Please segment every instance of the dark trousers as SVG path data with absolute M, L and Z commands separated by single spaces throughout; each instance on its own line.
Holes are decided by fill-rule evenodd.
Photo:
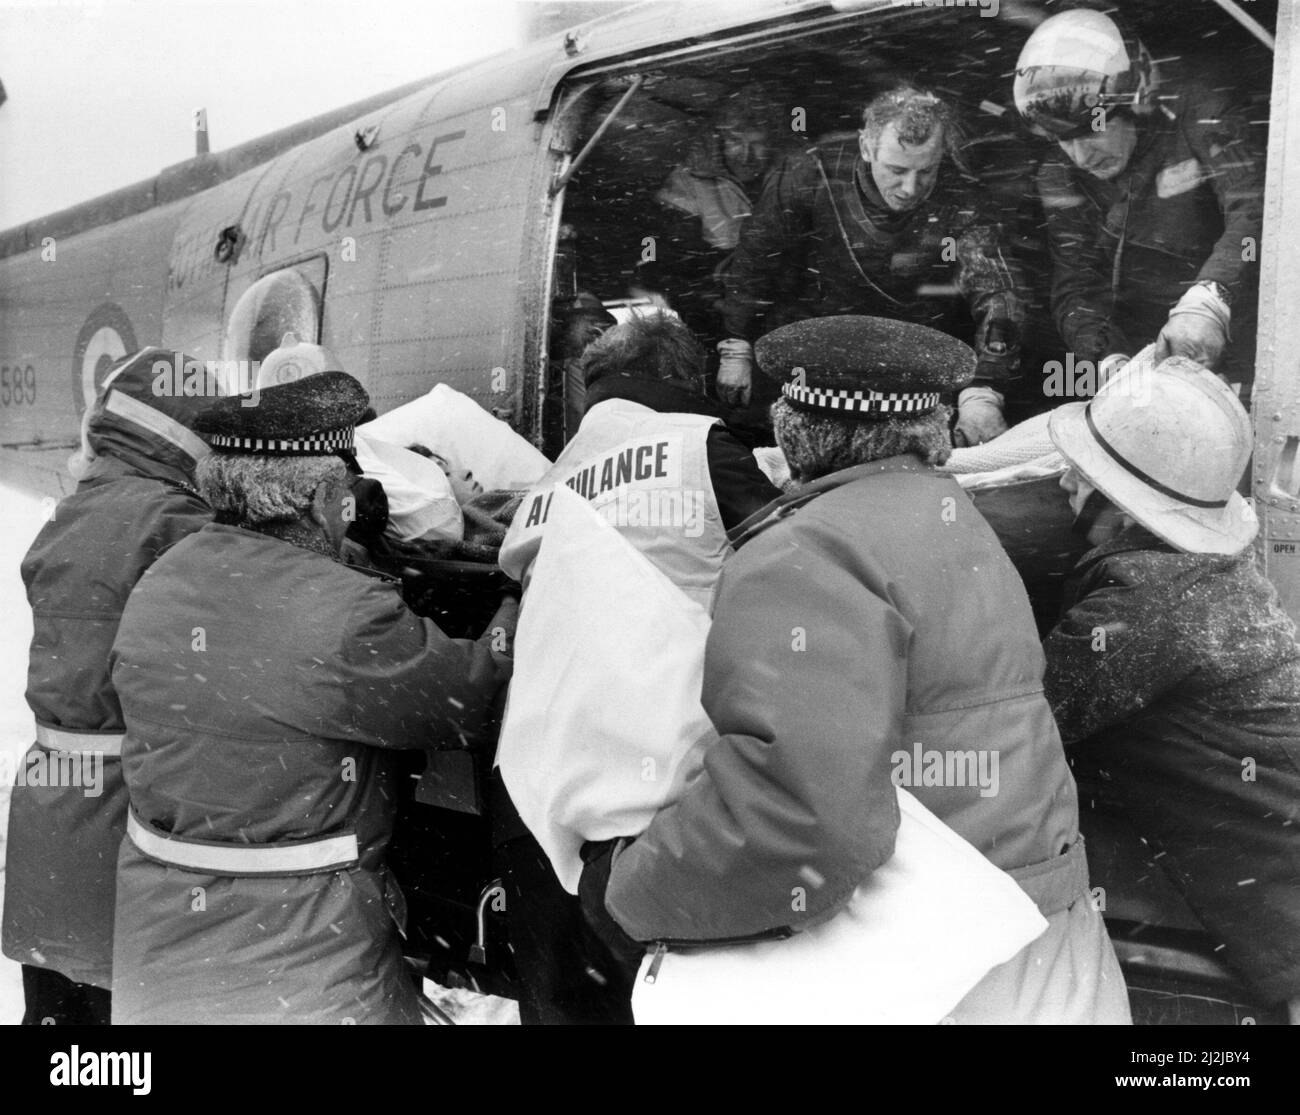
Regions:
M 511 951 L 524 992 L 520 1005 L 521 1022 L 526 1025 L 632 1025 L 631 979 L 589 927 L 582 914 L 578 898 L 563 890 L 544 851 L 530 834 L 510 840 L 497 850 L 503 865 Z
M 25 1007 L 22 1025 L 110 1025 L 111 991 L 90 985 L 77 983 L 56 971 L 35 966 L 22 965 Z
M 522 821 L 509 796 L 499 769 L 493 769 L 488 782 L 489 813 L 492 819 L 493 861 L 505 888 L 510 949 L 522 991 L 519 1014 L 523 1025 L 632 1025 L 631 994 L 635 973 L 626 972 L 585 921 L 578 898 L 563 889 L 546 855 Z

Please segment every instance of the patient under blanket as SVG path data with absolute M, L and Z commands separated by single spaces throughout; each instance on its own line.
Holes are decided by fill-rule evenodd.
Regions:
M 525 494 L 524 490 L 498 490 L 480 493 L 461 505 L 464 522 L 464 532 L 461 540 L 429 541 L 417 541 L 393 548 L 397 552 L 426 557 L 495 564 L 507 530 Z

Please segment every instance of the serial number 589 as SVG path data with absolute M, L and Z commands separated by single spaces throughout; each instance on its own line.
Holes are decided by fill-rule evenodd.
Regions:
M 33 365 L 0 365 L 0 406 L 33 405 L 36 400 L 36 371 Z

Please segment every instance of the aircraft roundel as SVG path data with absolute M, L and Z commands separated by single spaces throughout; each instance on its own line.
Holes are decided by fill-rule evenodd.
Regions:
M 136 338 L 129 318 L 115 303 L 105 302 L 93 311 L 79 332 L 75 346 L 72 371 L 74 403 L 79 414 L 92 404 L 111 366 L 121 358 L 137 350 Z

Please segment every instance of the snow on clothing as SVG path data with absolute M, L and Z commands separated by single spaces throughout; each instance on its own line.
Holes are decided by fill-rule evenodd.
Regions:
M 26 697 L 42 737 L 49 730 L 104 735 L 106 752 L 124 729 L 121 709 L 109 675 L 109 655 L 127 597 L 142 574 L 164 550 L 212 520 L 209 508 L 186 483 L 185 470 L 148 456 L 124 451 L 125 459 L 101 455 L 91 476 L 61 502 L 26 554 L 21 569 L 34 621 Z M 56 750 L 58 736 L 48 743 L 36 742 L 24 758 L 24 770 L 58 769 L 80 784 L 34 785 L 30 776 L 14 787 L 9 821 L 3 930 L 3 953 L 20 963 L 54 970 L 76 982 L 109 989 L 112 976 L 112 941 L 117 855 L 126 824 L 127 794 L 117 754 L 103 754 L 100 794 L 90 797 L 85 783 L 93 768 Z M 112 434 L 100 431 L 99 452 L 108 453 Z
M 501 548 L 500 565 L 510 576 L 522 581 L 536 556 L 544 534 L 549 492 L 564 483 L 589 499 L 608 516 L 631 543 L 692 598 L 707 608 L 722 562 L 732 551 L 726 532 L 778 495 L 759 469 L 752 456 L 723 426 L 709 401 L 671 383 L 625 376 L 606 376 L 589 388 L 588 409 L 577 433 L 548 472 L 525 497 Z
M 1133 354 L 1157 337 L 1172 307 L 1191 284 L 1199 280 L 1215 280 L 1233 293 L 1232 336 L 1225 373 L 1232 367 L 1235 379 L 1252 379 L 1258 253 L 1242 250 L 1248 239 L 1259 248 L 1263 219 L 1263 151 L 1244 115 L 1227 102 L 1226 94 L 1188 83 L 1177 97 L 1161 98 L 1162 112 L 1140 125 L 1138 142 L 1127 169 L 1113 181 L 1103 181 L 1076 167 L 1068 157 L 1056 150 L 1039 166 L 1038 183 L 1053 261 L 1052 315 L 1065 346 L 1080 360 L 1096 361 L 1114 352 Z M 1123 252 L 1116 277 L 1116 255 Z
M 702 701 L 721 737 L 704 758 L 704 773 L 614 861 L 605 904 L 636 940 L 708 942 L 809 925 L 836 910 L 867 875 L 891 856 L 898 823 L 894 778 L 997 866 L 1012 873 L 1050 921 L 1046 935 L 987 976 L 953 1013 L 957 1021 L 1128 1021 L 1124 984 L 1100 918 L 1088 899 L 1087 867 L 1078 833 L 1076 793 L 1041 685 L 1043 662 L 1024 589 L 993 533 L 954 481 L 906 455 L 825 476 L 782 501 L 742 542 L 720 577 L 706 654 Z M 997 792 L 962 775 L 944 787 L 906 776 L 900 758 L 918 747 L 930 753 L 985 752 L 986 770 L 997 759 Z
M 760 333 L 760 315 L 766 314 L 762 332 L 804 318 L 856 314 L 904 320 L 957 334 L 960 317 L 952 300 L 920 296 L 922 285 L 956 283 L 977 326 L 974 346 L 980 358 L 979 380 L 993 383 L 1010 379 L 1010 362 L 987 351 L 984 330 L 993 320 L 1007 320 L 1019 331 L 1025 316 L 1018 275 L 1002 251 L 996 224 L 981 213 L 949 165 L 944 167 L 929 198 L 905 214 L 890 211 L 880 199 L 854 136 L 833 138 L 785 160 L 768 179 L 728 269 L 723 335 L 751 340 Z
M 1104 772 L 1106 789 L 1122 801 L 1136 830 L 1232 963 L 1270 1003 L 1300 995 L 1300 655 L 1293 623 L 1278 606 L 1276 593 L 1247 554 L 1235 557 L 1176 552 L 1137 526 L 1082 558 L 1077 601 L 1046 640 L 1046 689 L 1063 736 L 1080 763 Z
M 175 866 L 140 850 L 132 836 L 123 842 L 119 866 L 113 1023 L 419 1022 L 418 1000 L 399 948 L 402 894 L 383 863 L 397 805 L 393 749 L 460 745 L 477 727 L 500 681 L 486 644 L 452 639 L 405 607 L 393 582 L 348 567 L 328 556 L 238 527 L 212 524 L 174 548 L 145 575 L 127 606 L 113 650 L 113 675 L 128 726 L 122 761 L 134 816 L 154 845 L 170 840 L 166 860 L 293 853 L 294 846 L 355 835 L 356 850 L 311 869 L 256 876 L 244 865 L 206 870 Z

